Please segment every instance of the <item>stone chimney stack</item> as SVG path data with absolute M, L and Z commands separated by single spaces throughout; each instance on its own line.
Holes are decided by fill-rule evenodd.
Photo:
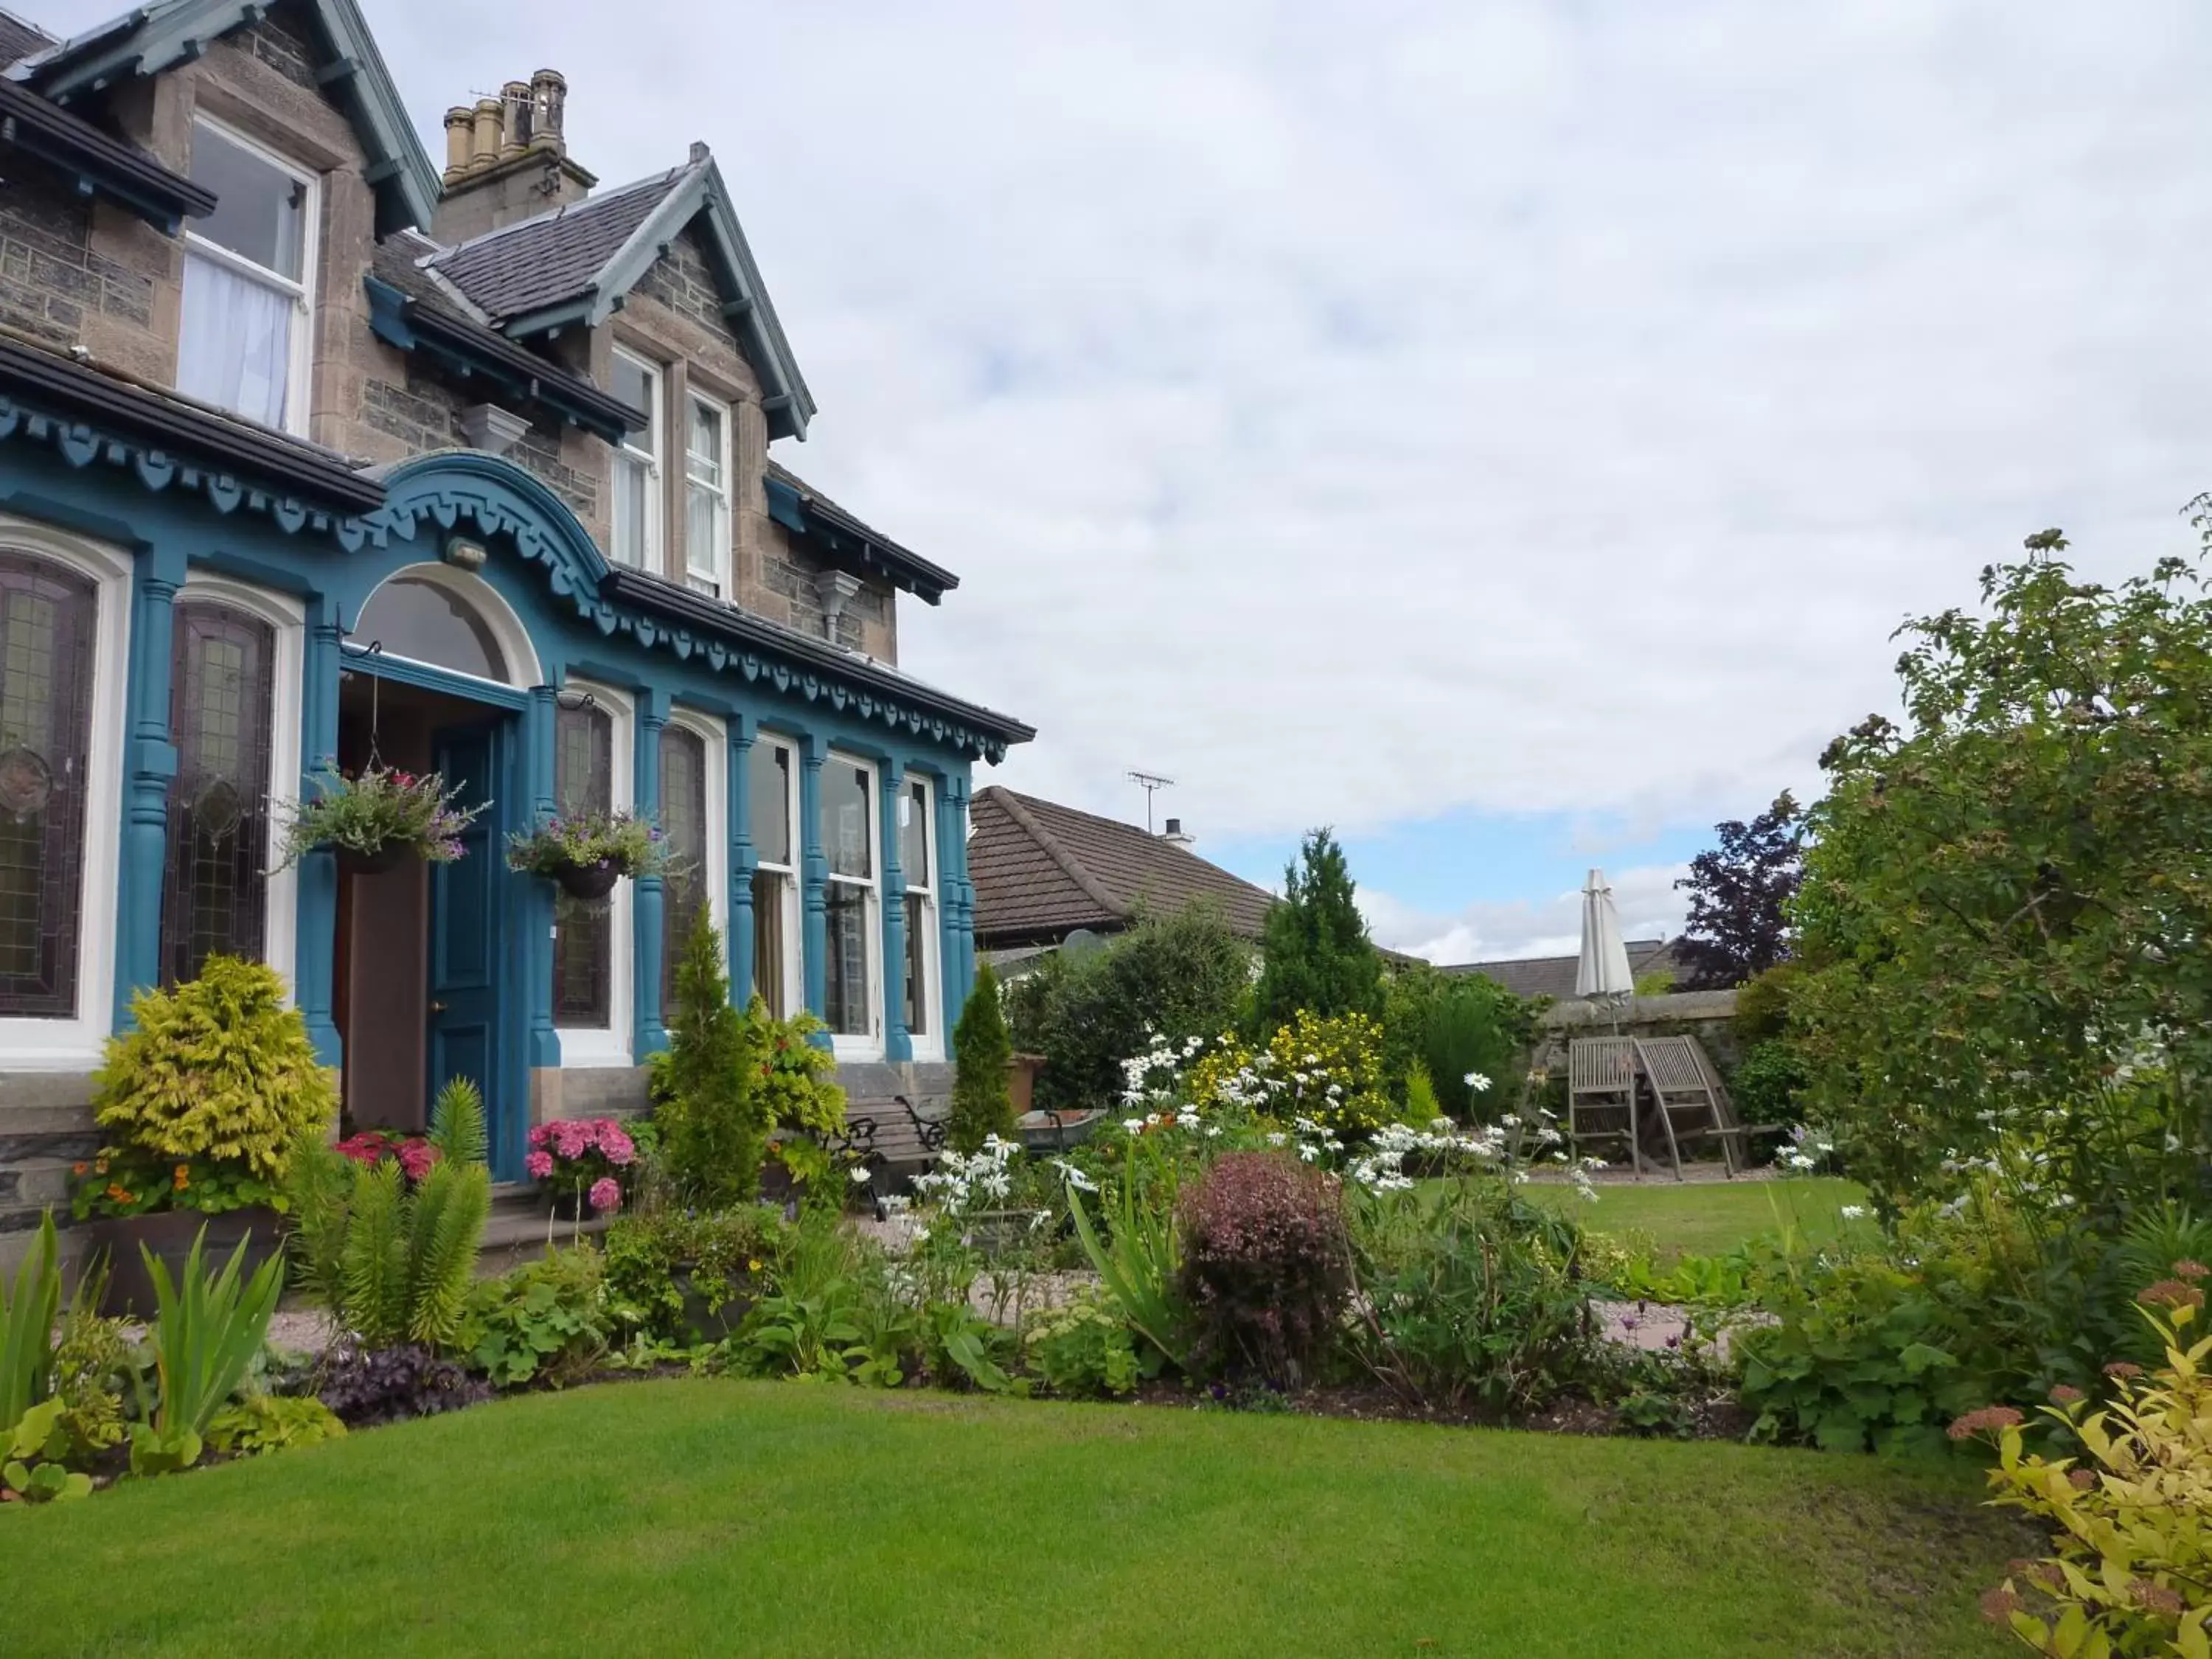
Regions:
M 454 244 L 585 198 L 598 180 L 568 158 L 564 131 L 567 84 L 558 70 L 539 70 L 528 80 L 505 82 L 499 95 L 449 109 L 445 118 L 447 150 L 441 195 L 431 233 L 441 243 Z

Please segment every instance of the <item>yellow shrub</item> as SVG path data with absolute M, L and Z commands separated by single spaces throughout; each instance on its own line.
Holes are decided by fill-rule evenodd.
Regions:
M 1385 1085 L 1382 1058 L 1382 1030 L 1379 1022 L 1357 1012 L 1328 1019 L 1301 1010 L 1291 1024 L 1279 1028 L 1257 1054 L 1228 1038 L 1194 1065 L 1184 1084 L 1194 1105 L 1242 1106 L 1285 1122 L 1308 1117 L 1339 1134 L 1356 1138 L 1370 1134 L 1395 1116 Z
M 143 989 L 131 1003 L 136 1029 L 109 1039 L 93 1103 L 100 1126 L 128 1147 L 169 1160 L 207 1159 L 242 1167 L 256 1177 L 273 1181 L 283 1173 L 287 1150 L 297 1134 L 332 1122 L 338 1107 L 334 1091 L 318 1060 L 300 1012 L 284 1006 L 282 981 L 267 965 L 217 955 L 208 958 L 198 977 L 169 990 Z
M 2067 1659 L 2153 1655 L 2212 1659 L 2212 1382 L 2203 1374 L 2212 1336 L 2183 1346 L 2205 1298 L 2189 1279 L 2206 1271 L 2194 1263 L 2177 1263 L 2179 1277 L 2149 1287 L 2137 1300 L 2166 1344 L 2166 1364 L 2146 1376 L 2127 1363 L 2108 1366 L 2117 1389 L 2112 1404 L 2092 1412 L 2072 1389 L 2057 1389 L 2047 1414 L 2068 1425 L 2087 1449 L 2085 1460 L 2023 1456 L 2020 1413 L 2002 1407 L 1968 1414 L 1952 1427 L 1954 1438 L 1995 1430 L 2001 1461 L 1990 1477 L 1998 1503 L 2043 1517 L 2058 1528 L 2053 1555 L 2021 1569 L 1984 1599 L 1984 1610 L 2035 1651 Z

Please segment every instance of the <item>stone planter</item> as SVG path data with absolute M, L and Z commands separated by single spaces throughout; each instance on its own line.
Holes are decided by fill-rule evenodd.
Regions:
M 177 1282 L 195 1238 L 205 1226 L 204 1266 L 220 1272 L 242 1241 L 248 1247 L 243 1273 L 248 1276 L 278 1249 L 283 1237 L 282 1219 L 274 1209 L 252 1207 L 210 1215 L 191 1210 L 88 1220 L 81 1226 L 88 1261 L 105 1251 L 111 1268 L 99 1311 L 102 1316 L 152 1320 L 158 1310 L 154 1285 L 141 1252 L 141 1245 L 166 1264 L 173 1284 Z
M 555 882 L 569 896 L 581 902 L 594 902 L 606 898 L 624 872 L 611 861 L 586 866 L 571 865 L 562 867 L 554 876 Z
M 701 1340 L 710 1342 L 719 1341 L 734 1333 L 755 1303 L 749 1285 L 735 1289 L 719 1285 L 700 1287 L 693 1279 L 693 1264 L 678 1264 L 672 1274 L 672 1281 L 684 1298 L 683 1317 L 687 1328 Z

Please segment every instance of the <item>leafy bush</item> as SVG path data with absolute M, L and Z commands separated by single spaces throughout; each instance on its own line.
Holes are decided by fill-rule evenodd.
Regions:
M 122 1443 L 125 1437 L 125 1401 L 138 1370 L 126 1321 L 99 1316 L 92 1311 L 100 1300 L 97 1284 L 78 1290 L 75 1304 L 65 1316 L 54 1351 L 51 1375 L 52 1397 L 61 1404 L 58 1423 L 68 1442 L 70 1460 L 87 1461 Z
M 1133 1393 L 1144 1372 L 1130 1330 L 1108 1297 L 1085 1285 L 1066 1304 L 1045 1312 L 1028 1331 L 1025 1340 L 1028 1363 L 1039 1378 L 1053 1393 L 1072 1398 L 1124 1396 Z
M 326 1352 L 316 1388 L 321 1401 L 351 1429 L 437 1414 L 489 1401 L 494 1395 L 489 1384 L 419 1342 L 370 1348 L 349 1337 Z
M 59 1421 L 63 1408 L 59 1400 L 49 1399 L 25 1412 L 10 1428 L 0 1431 L 0 1494 L 29 1504 L 81 1499 L 89 1495 L 93 1486 L 88 1474 L 68 1469 L 64 1460 L 69 1450 L 69 1438 Z
M 1362 1366 L 1401 1399 L 1421 1409 L 1455 1414 L 1477 1407 L 1495 1413 L 1542 1404 L 1584 1372 L 1597 1342 L 1585 1291 L 1573 1275 L 1581 1238 L 1571 1220 L 1522 1201 L 1501 1182 L 1457 1181 L 1365 1197 L 1353 1207 L 1351 1275 L 1358 1292 L 1351 1350 Z
M 1147 918 L 1086 956 L 1056 952 L 1007 988 L 1006 1004 L 1014 1048 L 1042 1056 L 1046 1063 L 1036 1084 L 1038 1107 L 1078 1109 L 1108 1106 L 1122 1093 L 1124 1063 L 1144 1052 L 1157 1036 L 1175 1045 L 1238 1028 L 1244 1023 L 1254 954 L 1249 945 L 1231 932 L 1217 907 L 1201 901 L 1173 915 Z
M 842 1206 L 849 1182 L 849 1164 L 840 1165 L 829 1148 L 846 1127 L 847 1097 L 836 1079 L 836 1063 L 831 1048 L 811 1039 L 827 1028 L 805 1010 L 780 1022 L 770 1014 L 764 1001 L 756 995 L 746 1013 L 752 1044 L 764 1059 L 760 1087 L 770 1137 L 767 1151 L 811 1198 Z
M 889 1298 L 880 1258 L 828 1212 L 808 1211 L 789 1237 L 775 1288 L 757 1301 L 738 1329 L 721 1347 L 725 1364 L 744 1375 L 869 1382 L 894 1387 L 903 1376 L 898 1353 L 872 1342 L 871 1305 Z
M 410 1187 L 396 1160 L 363 1166 L 344 1158 L 315 1135 L 303 1136 L 294 1152 L 288 1189 L 297 1219 L 296 1242 L 303 1288 L 371 1350 L 407 1340 L 440 1345 L 453 1338 L 474 1279 L 477 1255 L 491 1204 L 482 1103 L 475 1086 L 464 1078 L 448 1081 L 433 1104 L 430 1140 L 440 1154 L 423 1179 Z
M 1192 1313 L 1184 1289 L 1184 1260 L 1176 1212 L 1180 1176 L 1173 1152 L 1163 1152 L 1163 1138 L 1141 1133 L 1129 1138 L 1126 1158 L 1101 1207 L 1108 1233 L 1103 1240 L 1089 1213 L 1082 1193 L 1092 1182 L 1078 1170 L 1066 1170 L 1066 1199 L 1074 1227 L 1086 1256 L 1121 1316 L 1168 1364 L 1187 1370 L 1194 1337 Z
M 557 1388 L 587 1373 L 606 1351 L 611 1322 L 599 1253 L 589 1247 L 554 1251 L 495 1280 L 478 1283 L 471 1293 L 453 1346 L 498 1388 L 518 1388 L 540 1377 Z
M 2150 1375 L 2125 1362 L 2113 1365 L 2113 1399 L 2094 1411 L 2078 1389 L 2060 1389 L 2044 1414 L 2086 1450 L 2087 1458 L 2049 1460 L 2024 1453 L 2021 1413 L 2008 1407 L 1986 1407 L 1964 1415 L 1951 1426 L 1954 1437 L 1984 1436 L 1996 1440 L 2000 1462 L 1990 1475 L 1996 1502 L 2053 1523 L 2055 1554 L 2034 1564 L 2015 1564 L 2014 1575 L 1984 1601 L 1984 1610 L 2037 1652 L 2061 1656 L 2175 1654 L 2201 1659 L 2212 1650 L 2212 1535 L 2203 1526 L 2204 1494 L 2212 1480 L 2212 1382 L 2204 1376 L 2212 1336 L 2187 1340 L 2204 1297 L 2193 1283 L 2175 1278 L 2142 1292 L 2148 1324 L 2164 1352 L 2164 1362 Z M 2176 1263 L 2197 1278 L 2201 1264 Z
M 710 1310 L 755 1295 L 771 1279 L 784 1244 L 781 1215 L 771 1206 L 755 1205 L 702 1215 L 665 1206 L 620 1218 L 604 1239 L 604 1277 L 610 1316 L 618 1326 L 665 1342 L 683 1343 L 723 1334 L 696 1329 L 686 1311 L 693 1304 Z
M 1355 902 L 1354 889 L 1342 851 L 1328 828 L 1311 830 L 1302 843 L 1299 860 L 1286 867 L 1283 900 L 1269 910 L 1263 929 L 1261 974 L 1253 992 L 1254 1033 L 1272 1032 L 1306 1012 L 1325 1019 L 1355 1014 L 1373 1018 L 1381 1014 L 1384 995 L 1382 962 Z
M 1744 1050 L 1729 1082 L 1729 1092 L 1739 1119 L 1747 1124 L 1795 1126 L 1803 1121 L 1802 1094 L 1811 1079 L 1809 1070 L 1787 1039 L 1760 1042 Z
M 1407 1098 L 1405 1116 L 1421 1124 L 1441 1114 L 1465 1122 L 1508 1108 L 1511 1091 L 1492 1086 L 1523 1073 L 1540 1006 L 1480 975 L 1447 975 L 1423 963 L 1400 970 L 1389 984 L 1382 1020 L 1383 1065 L 1389 1076 L 1403 1077 L 1418 1066 L 1432 1086 L 1438 1106 L 1435 1110 Z M 1471 1075 L 1485 1080 L 1480 1089 L 1467 1080 Z
M 134 1474 L 156 1474 L 187 1468 L 198 1460 L 211 1419 L 239 1386 L 261 1351 L 284 1279 L 282 1252 L 270 1255 L 249 1280 L 243 1276 L 247 1246 L 242 1243 L 219 1272 L 204 1261 L 205 1228 L 201 1228 L 173 1281 L 166 1263 L 142 1244 L 141 1251 L 155 1293 L 158 1311 L 149 1332 L 158 1389 L 150 1400 L 140 1384 L 142 1420 L 132 1427 L 131 1461 Z
M 323 1401 L 313 1396 L 289 1396 L 263 1393 L 249 1395 L 222 1408 L 210 1421 L 207 1441 L 218 1452 L 250 1456 L 310 1445 L 345 1436 L 346 1425 Z
M 1183 1237 L 1182 1288 L 1197 1324 L 1199 1363 L 1277 1382 L 1295 1382 L 1305 1375 L 1326 1346 L 1345 1306 L 1349 1287 L 1349 1257 L 1340 1188 L 1334 1178 L 1280 1153 L 1243 1152 L 1222 1157 L 1181 1197 L 1178 1217 Z
M 51 1211 L 42 1214 L 36 1237 L 19 1263 L 12 1292 L 4 1279 L 0 1279 L 0 1431 L 12 1429 L 26 1411 L 47 1397 L 54 1358 L 54 1329 L 61 1305 L 61 1278 L 58 1263 L 58 1240 Z
M 1349 1143 L 1363 1140 L 1398 1116 L 1401 1109 L 1390 1096 L 1382 1024 L 1362 1013 L 1327 1019 L 1301 1010 L 1291 1023 L 1273 1032 L 1266 1048 L 1255 1054 L 1228 1041 L 1193 1065 L 1185 1083 L 1192 1103 L 1204 1109 L 1260 1111 L 1282 1121 L 1309 1120 Z
M 284 1173 L 289 1150 L 302 1135 L 324 1132 L 336 1116 L 337 1099 L 297 1009 L 286 1006 L 283 984 L 266 964 L 216 955 L 207 959 L 198 977 L 169 990 L 143 988 L 131 999 L 133 1029 L 109 1038 L 93 1103 L 97 1121 L 126 1157 L 133 1152 L 165 1163 L 206 1159 L 234 1170 L 258 1186 L 245 1202 L 265 1201 Z M 229 1203 L 202 1202 L 199 1188 L 155 1187 L 174 1208 L 228 1208 Z
M 761 1166 L 770 1121 L 762 1078 L 769 1065 L 763 1025 L 732 1008 L 720 936 L 702 907 L 678 961 L 666 1059 L 654 1073 L 665 1169 L 690 1203 L 711 1209 L 751 1202 L 758 1194 Z
M 955 1076 L 947 1136 L 951 1149 L 969 1155 L 980 1151 L 989 1136 L 1012 1139 L 1016 1132 L 1008 1073 L 1012 1051 L 997 978 L 988 962 L 978 964 L 975 982 L 954 1034 Z

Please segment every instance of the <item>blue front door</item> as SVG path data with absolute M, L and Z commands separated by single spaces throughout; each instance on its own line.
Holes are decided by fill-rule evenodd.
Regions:
M 485 806 L 462 835 L 463 857 L 432 866 L 429 915 L 428 1085 L 432 1097 L 453 1077 L 467 1077 L 477 1083 L 484 1100 L 494 1177 L 510 1181 L 521 1176 L 509 1118 L 507 1014 L 520 1003 L 502 992 L 503 909 L 509 878 L 503 860 L 502 775 L 510 747 L 510 720 L 504 716 L 442 731 L 435 740 L 435 762 L 461 808 Z

